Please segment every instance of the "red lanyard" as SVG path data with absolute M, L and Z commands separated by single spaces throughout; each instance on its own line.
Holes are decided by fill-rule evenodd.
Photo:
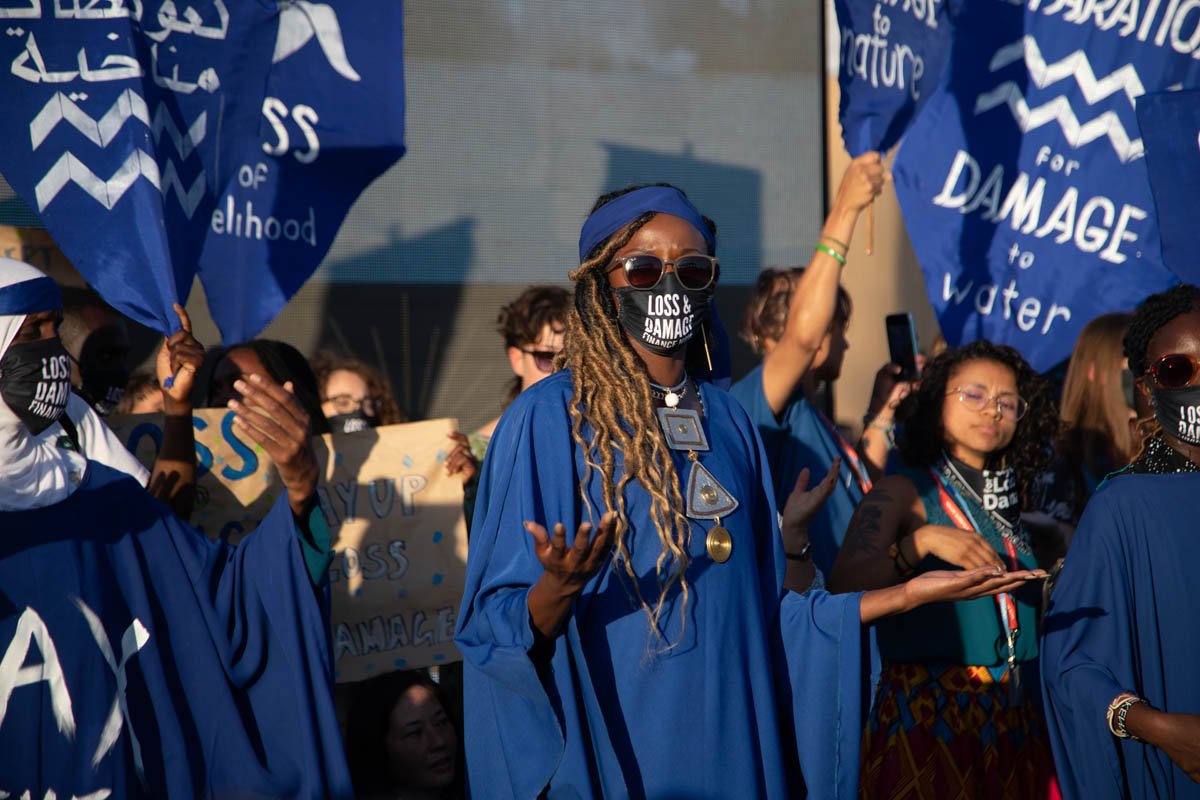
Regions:
M 965 504 L 957 491 L 938 471 L 931 467 L 929 471 L 937 484 L 942 508 L 959 529 L 979 533 L 978 527 L 971 518 Z M 1019 625 L 1015 601 L 1009 592 L 996 595 L 997 607 L 1006 630 L 1009 653 L 1008 661 L 1011 669 L 1015 664 L 1015 646 Z M 1008 538 L 1002 536 L 1006 551 L 1009 569 L 1014 571 L 1019 568 L 1018 556 L 1014 545 Z
M 841 433 L 837 426 L 820 411 L 815 409 L 818 416 L 836 440 L 859 484 L 864 496 L 870 492 L 873 484 L 860 456 Z

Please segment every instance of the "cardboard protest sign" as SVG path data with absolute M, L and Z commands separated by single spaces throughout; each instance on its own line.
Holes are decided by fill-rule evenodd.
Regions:
M 317 494 L 335 544 L 336 555 L 330 570 L 334 667 L 338 682 L 357 681 L 396 668 L 417 668 L 460 659 L 452 640 L 458 604 L 462 597 L 467 549 L 461 478 L 447 476 L 442 462 L 453 445 L 447 435 L 457 428 L 455 420 L 441 419 L 320 437 L 313 441 L 322 475 Z M 251 532 L 284 489 L 266 454 L 236 437 L 232 412 L 222 409 L 200 409 L 194 415 L 199 476 L 197 505 L 191 522 L 211 537 L 227 536 L 234 540 Z M 161 416 L 149 415 L 109 419 L 110 426 L 144 464 L 152 464 L 162 438 Z

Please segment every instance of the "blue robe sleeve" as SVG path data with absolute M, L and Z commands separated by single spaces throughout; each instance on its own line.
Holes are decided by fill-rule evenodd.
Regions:
M 577 489 L 569 420 L 554 394 L 543 391 L 521 395 L 502 418 L 490 444 L 477 495 L 464 597 L 455 640 L 464 657 L 465 735 L 472 757 L 468 778 L 475 796 L 535 797 L 549 784 L 564 751 L 563 727 L 551 698 L 553 682 L 548 675 L 541 675 L 528 654 L 535 641 L 528 610 L 528 593 L 543 571 L 523 522 L 533 519 L 549 527 L 560 520 L 572 535 L 577 526 Z
M 758 523 L 772 532 L 770 545 L 762 549 L 764 563 L 760 567 L 766 601 L 775 603 L 785 676 L 779 681 L 781 696 L 789 698 L 795 745 L 809 798 L 851 800 L 857 796 L 862 732 L 862 656 L 861 593 L 833 595 L 819 588 L 799 594 L 784 588 L 786 562 L 779 530 L 770 470 L 761 441 L 755 432 L 758 468 L 763 482 L 762 506 L 766 511 Z
M 1122 691 L 1134 690 L 1132 584 L 1129 573 L 1129 562 L 1121 542 L 1124 516 L 1111 500 L 1113 494 L 1102 491 L 1087 505 L 1054 588 L 1044 624 L 1041 656 L 1047 721 L 1059 779 L 1065 799 L 1116 800 L 1125 796 L 1118 741 L 1107 728 L 1107 705 Z
M 862 705 L 861 642 L 860 594 L 832 595 L 822 590 L 814 589 L 802 594 L 788 592 L 781 606 L 781 627 L 792 699 L 793 723 L 801 768 L 810 798 L 851 800 L 857 796 L 860 762 Z
M 192 703 L 198 729 L 224 732 L 212 738 L 208 754 L 210 790 L 219 795 L 268 785 L 282 796 L 319 798 L 352 796 L 332 698 L 332 674 L 327 621 L 313 592 L 310 573 L 286 496 L 280 498 L 255 530 L 234 546 L 213 542 L 184 525 L 178 525 L 172 543 L 192 581 L 192 590 L 200 596 L 210 634 L 225 665 L 225 682 L 242 699 L 242 730 L 234 731 L 227 720 L 203 719 L 207 713 L 203 701 Z M 182 663 L 185 686 L 210 684 L 218 676 L 189 675 L 190 667 Z M 245 784 L 246 776 L 259 776 Z

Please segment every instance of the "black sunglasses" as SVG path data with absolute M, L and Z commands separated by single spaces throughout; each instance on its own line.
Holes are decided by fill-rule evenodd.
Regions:
M 1200 370 L 1200 364 L 1194 356 L 1187 354 L 1177 353 L 1163 356 L 1147 369 L 1147 374 L 1151 375 L 1158 387 L 1168 389 L 1182 388 L 1191 384 Z
M 627 280 L 632 287 L 643 290 L 653 289 L 662 278 L 668 264 L 673 265 L 675 273 L 680 283 L 685 289 L 698 291 L 706 289 L 713 285 L 719 276 L 719 268 L 718 259 L 712 256 L 696 254 L 682 256 L 672 261 L 665 262 L 657 256 L 645 254 L 616 257 L 609 272 L 623 268 Z

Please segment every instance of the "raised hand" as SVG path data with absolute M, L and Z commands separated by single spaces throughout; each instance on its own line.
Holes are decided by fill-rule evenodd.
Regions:
M 205 348 L 194 338 L 190 319 L 184 308 L 176 302 L 173 307 L 181 322 L 181 330 L 164 339 L 156 358 L 156 373 L 163 395 L 165 413 L 169 415 L 191 414 L 191 396 L 195 375 L 203 363 Z
M 479 462 L 471 452 L 469 438 L 461 432 L 454 432 L 448 435 L 456 444 L 447 456 L 444 463 L 448 475 L 460 475 L 464 484 L 469 483 L 478 473 L 480 466 Z
M 590 522 L 580 525 L 570 546 L 567 545 L 565 525 L 555 524 L 552 535 L 539 523 L 527 521 L 525 527 L 534 540 L 535 553 L 544 570 L 543 574 L 529 591 L 527 599 L 531 620 L 536 628 L 548 639 L 556 636 L 569 614 L 576 596 L 606 561 L 614 543 L 617 520 L 616 512 L 608 512 L 602 518 L 593 536 Z
M 578 528 L 571 544 L 567 544 L 565 526 L 557 522 L 551 535 L 543 526 L 535 522 L 527 521 L 525 527 L 535 540 L 535 552 L 546 574 L 562 590 L 573 594 L 580 591 L 605 562 L 613 545 L 617 517 L 613 511 L 603 516 L 594 536 L 590 535 L 593 527 L 589 522 L 582 523 Z
M 318 469 L 311 441 L 311 422 L 307 414 L 292 393 L 292 383 L 281 386 L 268 377 L 255 373 L 248 378 L 236 380 L 234 387 L 241 395 L 242 400 L 230 400 L 228 406 L 235 412 L 234 425 L 244 435 L 265 450 L 275 465 L 288 493 L 290 505 L 294 514 L 301 515 L 316 489 Z
M 785 552 L 795 554 L 802 552 L 808 543 L 807 526 L 830 495 L 838 479 L 841 459 L 835 458 L 824 478 L 811 489 L 807 489 L 811 471 L 806 468 L 802 469 L 782 511 L 781 533 Z
M 916 560 L 909 559 L 914 565 L 929 555 L 933 555 L 945 562 L 967 569 L 986 567 L 1005 569 L 1006 564 L 987 541 L 977 533 L 947 526 L 935 525 L 923 525 L 914 532 L 912 538 L 916 552 Z
M 856 213 L 866 208 L 880 193 L 887 179 L 887 175 L 880 153 L 871 151 L 863 154 L 852 160 L 843 176 L 835 197 L 833 208 Z

